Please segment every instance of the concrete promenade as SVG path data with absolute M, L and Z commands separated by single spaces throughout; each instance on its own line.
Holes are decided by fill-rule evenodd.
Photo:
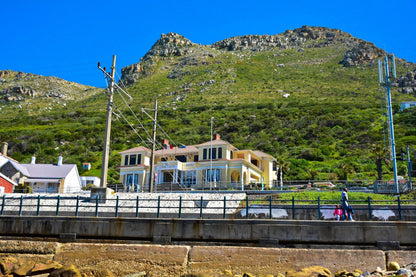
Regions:
M 0 216 L 0 236 L 42 237 L 53 238 L 75 241 L 79 239 L 93 239 L 130 240 L 164 244 L 177 244 L 182 242 L 232 244 L 244 245 L 245 244 L 273 246 L 283 246 L 304 245 L 310 247 L 314 245 L 337 245 L 367 247 L 373 247 L 377 249 L 387 249 L 416 248 L 416 222 L 403 222 L 397 221 L 389 222 L 375 221 L 344 222 L 313 220 L 278 220 L 256 219 L 181 219 L 93 217 L 37 216 Z

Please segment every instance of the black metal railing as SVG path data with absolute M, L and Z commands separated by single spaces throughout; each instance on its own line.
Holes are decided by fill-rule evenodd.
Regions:
M 190 195 L 186 196 L 171 194 L 167 197 L 165 196 L 148 194 L 146 197 L 132 194 L 117 195 L 107 199 L 92 198 L 88 196 L 34 195 L 3 195 L 0 199 L 0 216 L 62 216 L 115 217 L 158 218 L 212 218 L 223 219 L 228 218 L 308 220 L 330 220 L 334 219 L 333 213 L 335 206 L 339 204 L 340 200 L 321 200 L 319 196 L 317 200 L 289 199 L 275 199 L 271 196 L 260 198 L 242 194 L 238 197 L 223 195 L 212 195 L 216 197 Z M 354 218 L 358 220 L 393 220 L 416 221 L 416 200 L 401 200 L 400 196 L 393 201 L 377 201 L 368 197 L 367 200 L 357 201 L 351 201 L 355 211 Z

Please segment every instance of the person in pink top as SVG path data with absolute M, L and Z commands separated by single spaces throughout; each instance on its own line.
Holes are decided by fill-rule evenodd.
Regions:
M 341 205 L 336 205 L 336 207 L 334 211 L 333 215 L 336 216 L 336 220 L 339 221 L 341 217 L 342 213 L 342 209 Z

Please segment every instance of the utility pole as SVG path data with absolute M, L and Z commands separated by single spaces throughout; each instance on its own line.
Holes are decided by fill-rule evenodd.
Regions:
M 103 154 L 102 165 L 101 180 L 100 187 L 107 187 L 107 180 L 108 164 L 110 144 L 111 128 L 112 107 L 113 105 L 113 96 L 115 81 L 115 71 L 116 55 L 113 55 L 112 65 L 111 70 L 110 82 L 108 88 L 108 95 L 107 116 L 106 121 L 105 138 Z M 99 64 L 98 67 L 101 69 Z
M 209 155 L 210 157 L 210 181 L 209 186 L 210 190 L 212 190 L 212 186 L 214 175 L 212 169 L 212 148 L 213 132 L 213 121 L 214 117 L 211 117 L 211 132 L 210 149 Z
M 149 191 L 151 194 L 154 190 L 154 156 L 156 140 L 157 120 L 157 99 L 155 100 L 154 109 L 154 114 L 153 118 L 148 114 L 146 112 L 143 108 L 142 111 L 143 112 L 153 121 L 153 125 L 152 144 L 151 159 L 150 163 L 150 167 L 149 186 Z
M 408 169 L 409 185 L 409 189 L 412 190 L 412 182 L 411 178 L 412 164 L 410 157 L 410 154 L 409 147 L 407 144 L 407 157 Z

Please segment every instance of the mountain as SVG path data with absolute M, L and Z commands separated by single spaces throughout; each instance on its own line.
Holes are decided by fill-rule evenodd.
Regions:
M 248 148 L 261 150 L 277 157 L 284 168 L 287 179 L 377 179 L 376 162 L 384 155 L 382 151 L 386 142 L 381 108 L 384 97 L 378 83 L 378 61 L 387 53 L 373 44 L 336 29 L 304 26 L 275 35 L 249 35 L 229 38 L 209 45 L 199 45 L 176 33 L 164 34 L 138 62 L 123 68 L 119 84 L 134 98 L 130 102 L 121 94 L 116 93 L 114 100 L 115 113 L 112 130 L 110 181 L 117 182 L 118 151 L 147 143 L 152 121 L 142 112 L 140 108 L 153 108 L 154 99 L 158 99 L 158 123 L 163 130 L 159 130 L 157 139 L 167 138 L 174 144 L 195 144 L 210 140 L 210 118 L 214 116 L 213 131 L 240 149 Z M 10 154 L 17 159 L 29 160 L 32 154 L 37 154 L 37 160 L 54 161 L 59 153 L 74 163 L 92 162 L 94 170 L 88 173 L 99 175 L 105 121 L 106 97 L 97 90 L 81 93 L 66 102 L 64 107 L 60 101 L 49 102 L 46 110 L 40 103 L 33 105 L 33 98 L 27 97 L 16 102 L 3 102 L 0 136 L 1 140 L 9 142 Z M 398 76 L 392 88 L 396 142 L 397 149 L 416 145 L 416 109 L 399 110 L 401 101 L 416 101 L 415 64 L 396 58 Z M 392 170 L 390 164 L 384 164 L 384 178 L 390 178 Z M 399 163 L 399 174 L 406 175 L 406 163 Z M 28 109 L 17 108 L 28 102 L 32 103 Z

